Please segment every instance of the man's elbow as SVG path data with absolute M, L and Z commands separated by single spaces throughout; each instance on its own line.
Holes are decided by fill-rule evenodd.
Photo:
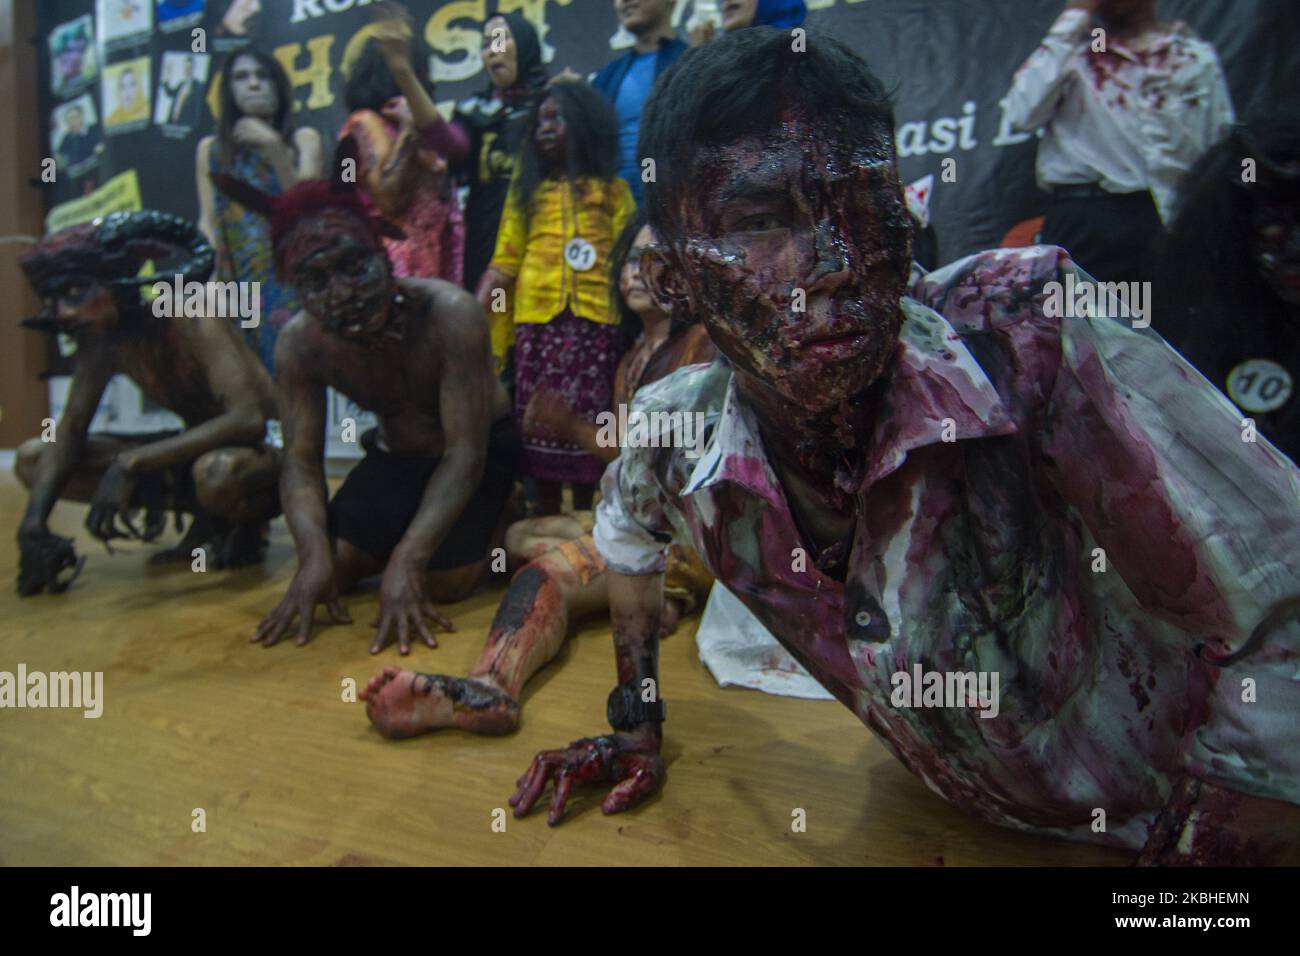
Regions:
M 265 438 L 267 418 L 258 408 L 249 407 L 236 410 L 232 412 L 229 432 L 231 444 L 242 445 L 256 445 Z

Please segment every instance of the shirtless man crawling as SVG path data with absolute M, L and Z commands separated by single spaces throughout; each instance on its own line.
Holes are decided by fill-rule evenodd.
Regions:
M 488 551 L 503 532 L 502 517 L 513 487 L 518 444 L 508 395 L 492 371 L 487 321 L 472 295 L 440 279 L 394 279 L 380 236 L 393 228 L 370 216 L 356 194 L 322 181 L 308 182 L 275 199 L 227 177 L 214 177 L 220 189 L 270 219 L 276 268 L 297 290 L 303 309 L 282 331 L 274 355 L 286 443 L 280 498 L 298 550 L 299 567 L 284 599 L 260 624 L 252 640 L 270 646 L 282 640 L 298 618 L 297 645 L 309 641 L 315 605 L 324 603 L 333 623 L 351 623 L 337 597 L 365 578 L 383 572 L 373 654 L 396 639 L 404 655 L 413 636 L 436 648 L 432 626 L 454 629 L 432 602 L 458 602 L 472 590 L 488 567 Z M 366 453 L 328 504 L 323 467 L 327 385 L 378 415 L 380 427 L 361 436 Z
M 211 567 L 231 567 L 257 562 L 263 553 L 266 522 L 278 512 L 275 489 L 280 453 L 262 443 L 268 419 L 276 414 L 271 380 L 228 317 L 160 318 L 142 299 L 139 287 L 178 274 L 194 282 L 206 279 L 213 265 L 212 250 L 195 226 L 160 212 L 119 213 L 49 235 L 20 259 L 27 280 L 46 303 L 42 315 L 27 325 L 69 335 L 77 345 L 76 364 L 64 412 L 50 441 L 32 438 L 18 449 L 14 471 L 31 492 L 18 535 L 20 551 L 19 594 L 64 591 L 71 580 L 64 573 L 79 566 L 71 540 L 51 533 L 47 520 L 58 498 L 91 502 L 86 528 L 104 542 L 125 536 L 150 541 L 164 529 L 166 509 L 195 516 L 182 542 L 154 558 L 190 560 L 193 547 L 205 547 Z M 178 433 L 144 438 L 87 434 L 108 381 L 117 373 L 127 374 L 149 399 L 180 416 L 187 427 Z M 166 262 L 182 256 L 185 260 L 168 271 L 144 278 L 137 275 L 145 261 Z M 145 510 L 143 526 L 133 525 L 132 515 Z

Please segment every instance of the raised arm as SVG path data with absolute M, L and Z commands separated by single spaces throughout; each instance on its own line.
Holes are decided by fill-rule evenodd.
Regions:
M 451 630 L 451 624 L 434 608 L 427 596 L 428 563 L 470 500 L 483 477 L 496 383 L 490 373 L 488 329 L 482 311 L 470 295 L 457 290 L 439 294 L 433 306 L 437 317 L 430 324 L 438 330 L 427 345 L 429 361 L 440 363 L 439 411 L 444 437 L 444 453 L 429 479 L 417 512 L 389 559 L 381 586 L 379 627 L 370 652 L 377 653 L 396 636 L 401 654 L 408 653 L 410 633 L 417 632 L 430 648 L 437 644 L 426 622 L 426 617 Z
M 418 159 L 418 143 L 412 126 L 400 125 L 396 136 L 391 135 L 378 114 L 368 110 L 361 110 L 351 116 L 344 127 L 344 132 L 356 140 L 360 159 L 359 170 L 366 193 L 386 216 L 396 216 L 405 211 L 406 201 L 420 171 Z
M 1034 52 L 1015 74 L 1011 88 L 1002 101 L 1007 119 L 1012 127 L 1023 132 L 1030 132 L 1046 124 L 1055 113 L 1069 75 L 1068 66 L 1083 41 L 1099 0 L 1071 0 Z
M 453 165 L 460 163 L 467 157 L 471 145 L 464 131 L 458 124 L 445 121 L 412 67 L 409 40 L 409 16 L 390 17 L 381 20 L 373 27 L 372 38 L 379 46 L 390 71 L 409 107 L 414 127 L 421 147 L 434 150 Z

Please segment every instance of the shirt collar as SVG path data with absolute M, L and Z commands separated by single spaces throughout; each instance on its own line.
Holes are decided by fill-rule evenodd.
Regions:
M 901 300 L 904 317 L 890 379 L 872 437 L 871 458 L 859 491 L 863 491 L 902 465 L 910 451 L 936 443 L 992 437 L 1016 433 L 1017 429 L 995 388 L 950 324 L 941 315 L 907 296 Z M 784 505 L 778 480 L 766 457 L 756 416 L 738 400 L 734 374 L 729 369 L 725 395 L 715 426 L 682 494 L 690 494 L 724 480 L 737 483 L 776 506 Z M 725 358 L 714 360 L 726 366 Z

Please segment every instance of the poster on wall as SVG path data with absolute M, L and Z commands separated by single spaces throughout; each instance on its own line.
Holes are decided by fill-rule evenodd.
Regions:
M 51 90 L 55 96 L 61 97 L 71 95 L 84 89 L 92 83 L 98 74 L 98 62 L 95 49 L 94 24 L 91 16 L 87 14 L 61 24 L 51 30 L 47 41 L 50 59 Z
M 863 57 L 894 96 L 899 175 L 904 183 L 934 177 L 929 207 L 941 263 L 1000 244 L 1011 229 L 1043 215 L 1048 199 L 1034 182 L 1035 136 L 1011 129 L 1001 104 L 1014 74 L 1060 14 L 1066 0 L 988 0 L 926 4 L 915 0 L 808 0 L 807 29 L 841 38 Z M 201 20 L 214 61 L 209 66 L 205 101 L 218 109 L 215 81 L 228 49 L 250 42 L 274 56 L 289 75 L 295 125 L 315 128 L 325 143 L 333 143 L 347 115 L 343 92 L 346 61 L 360 53 L 359 37 L 372 21 L 378 0 L 205 0 Z M 554 75 L 567 67 L 584 77 L 626 52 L 627 37 L 609 0 L 407 0 L 415 31 L 430 42 L 437 101 L 448 118 L 456 103 L 493 89 L 481 59 L 484 20 L 503 10 L 520 11 L 536 29 L 546 71 Z M 1300 45 L 1278 42 L 1300 32 L 1300 5 L 1293 0 L 1160 0 L 1161 16 L 1186 22 L 1193 32 L 1213 45 L 1226 73 L 1238 117 L 1274 109 L 1300 85 Z M 182 139 L 114 135 L 107 138 L 100 168 L 106 176 L 131 167 L 141 170 L 146 206 L 192 218 L 197 200 L 192 188 L 177 189 L 179 179 L 193 184 L 194 151 Z M 189 32 L 162 33 L 163 9 L 172 23 L 189 18 L 193 0 L 127 0 L 159 23 L 144 45 L 113 54 L 114 61 L 148 53 L 162 77 L 151 76 L 149 120 L 160 81 L 175 83 L 162 59 L 169 50 L 190 50 Z M 73 65 L 81 40 L 58 40 L 52 35 L 105 0 L 44 0 L 36 6 L 42 33 Z M 43 118 L 69 96 L 56 94 L 50 80 L 58 74 L 54 65 L 40 73 Z M 677 0 L 671 17 L 681 37 L 697 15 L 698 0 Z M 48 191 L 51 203 L 67 202 L 80 190 L 77 180 L 60 178 Z M 212 110 L 204 108 L 188 135 L 192 138 L 213 130 Z M 98 96 L 101 129 L 112 134 L 122 128 L 103 123 L 115 105 Z M 106 25 L 83 18 L 83 32 L 93 27 L 97 43 Z M 925 17 L 919 11 L 942 8 L 942 16 Z
M 205 9 L 205 0 L 156 0 L 156 20 L 159 30 L 164 33 L 168 33 L 197 26 L 201 22 Z
M 213 47 L 217 52 L 227 52 L 245 45 L 255 37 L 255 31 L 262 13 L 263 3 L 259 0 L 214 0 L 209 6 L 215 9 L 216 23 L 212 41 Z
M 51 115 L 51 150 L 60 172 L 72 177 L 78 177 L 98 166 L 103 149 L 100 124 L 93 97 L 87 92 L 76 98 L 55 108 Z
M 147 42 L 153 30 L 153 0 L 96 0 L 96 10 L 101 42 L 105 51 L 111 51 Z
M 154 123 L 160 127 L 166 137 L 186 137 L 200 120 L 204 95 L 210 67 L 210 57 L 205 54 L 170 51 L 162 55 L 154 112 Z
M 151 65 L 148 57 L 144 56 L 107 66 L 103 70 L 102 98 L 105 132 L 109 135 L 138 131 L 148 125 L 150 118 L 150 79 Z

